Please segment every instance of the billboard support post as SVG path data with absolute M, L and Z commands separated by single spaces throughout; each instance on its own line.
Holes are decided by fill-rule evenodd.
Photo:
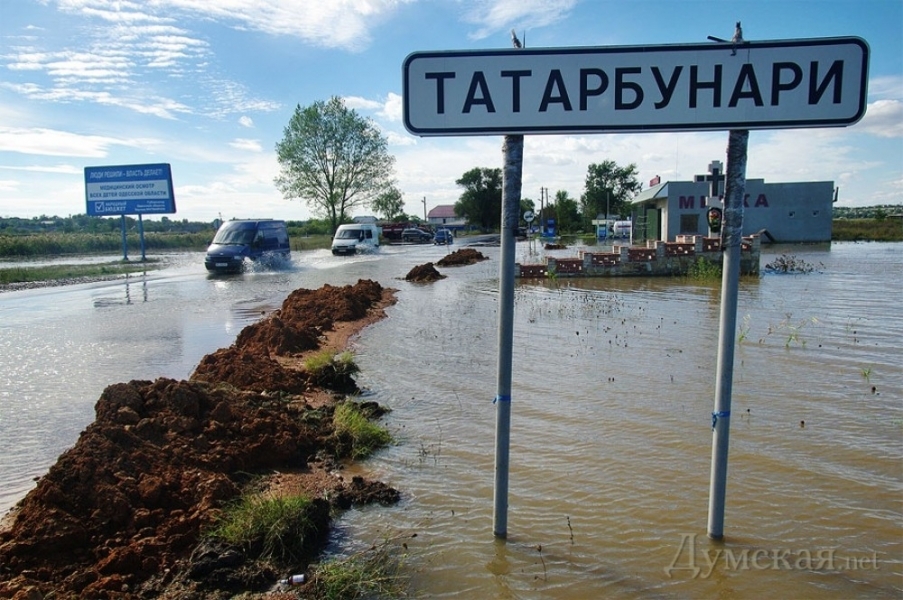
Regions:
M 126 220 L 125 214 L 121 214 L 121 233 L 123 256 L 123 261 L 128 261 L 127 233 Z

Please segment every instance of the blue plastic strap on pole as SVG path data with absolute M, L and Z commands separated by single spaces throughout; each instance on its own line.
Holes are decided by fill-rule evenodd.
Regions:
M 497 395 L 493 400 L 493 404 L 500 401 L 503 402 L 511 402 L 511 396 L 509 395 Z
M 719 417 L 724 418 L 730 417 L 730 411 L 720 411 L 712 413 L 712 426 L 713 432 L 715 428 Z

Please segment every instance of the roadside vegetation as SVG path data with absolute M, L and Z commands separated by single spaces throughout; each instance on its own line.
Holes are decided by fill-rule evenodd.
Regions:
M 832 226 L 832 241 L 871 241 L 894 242 L 903 241 L 903 218 L 879 218 L 834 219 Z
M 115 277 L 133 273 L 144 272 L 162 267 L 165 264 L 155 260 L 135 263 L 118 261 L 99 264 L 75 264 L 34 267 L 22 267 L 0 268 L 0 285 L 4 285 L 50 281 L 78 280 Z

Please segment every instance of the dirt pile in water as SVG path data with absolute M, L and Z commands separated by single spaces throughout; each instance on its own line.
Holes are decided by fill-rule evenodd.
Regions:
M 444 257 L 437 262 L 438 266 L 442 267 L 471 265 L 487 259 L 487 257 L 475 249 L 469 248 L 462 248 Z
M 405 277 L 405 281 L 420 282 L 432 282 L 446 277 L 441 274 L 435 268 L 432 262 L 423 265 L 415 266 Z
M 0 533 L 0 598 L 227 598 L 239 591 L 262 591 L 286 573 L 276 572 L 279 562 L 258 561 L 253 548 L 213 545 L 203 534 L 248 486 L 303 493 L 313 499 L 310 515 L 314 528 L 303 558 L 308 561 L 320 548 L 329 529 L 331 508 L 346 508 L 353 503 L 397 501 L 399 493 L 382 483 L 358 478 L 348 481 L 333 473 L 340 455 L 332 419 L 336 404 L 344 398 L 333 389 L 323 389 L 303 367 L 304 352 L 345 348 L 352 334 L 384 315 L 382 309 L 394 301 L 393 292 L 367 280 L 351 286 L 294 291 L 276 312 L 242 331 L 233 346 L 204 357 L 190 381 L 166 379 L 113 384 L 105 389 L 95 406 L 96 420 L 83 431 L 75 446 L 63 454 L 17 507 Z M 304 569 L 307 563 L 296 557 L 286 568 Z

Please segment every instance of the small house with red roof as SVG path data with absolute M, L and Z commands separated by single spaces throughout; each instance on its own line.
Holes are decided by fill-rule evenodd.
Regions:
M 454 231 L 463 229 L 466 225 L 466 218 L 455 215 L 454 205 L 438 205 L 429 211 L 427 217 L 428 224 L 435 229 L 442 228 L 446 228 Z

